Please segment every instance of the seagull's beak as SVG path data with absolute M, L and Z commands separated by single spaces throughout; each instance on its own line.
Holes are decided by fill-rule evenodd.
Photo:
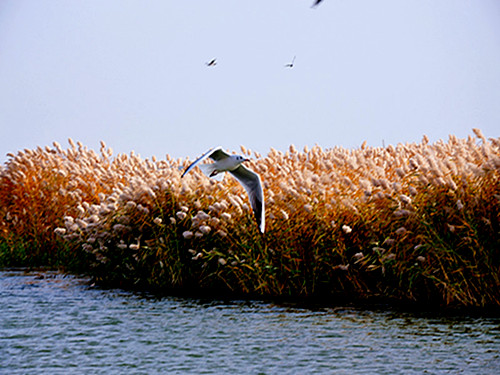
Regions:
M 250 162 L 251 160 L 246 158 L 242 160 L 244 161 L 242 162 Z

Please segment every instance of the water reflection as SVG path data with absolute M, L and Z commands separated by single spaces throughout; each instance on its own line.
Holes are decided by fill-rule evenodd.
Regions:
M 369 309 L 343 308 L 319 308 L 311 309 L 260 302 L 238 301 L 231 302 L 176 298 L 157 298 L 116 290 L 102 290 L 89 287 L 85 280 L 52 273 L 28 273 L 10 271 L 0 273 L 0 373 L 21 374 L 30 372 L 55 374 L 62 373 L 104 373 L 111 374 L 134 373 L 243 373 L 258 374 L 329 373 L 344 374 L 361 373 L 380 374 L 465 373 L 494 374 L 500 365 L 500 319 L 495 317 L 441 316 Z

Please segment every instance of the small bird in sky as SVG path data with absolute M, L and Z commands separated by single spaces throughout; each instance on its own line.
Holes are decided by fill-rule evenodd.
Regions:
M 205 63 L 208 67 L 212 67 L 216 65 L 217 65 L 216 59 L 215 58 L 210 61 Z
M 315 0 L 314 4 L 310 7 L 313 8 L 314 8 L 318 6 L 323 0 Z
M 287 68 L 293 68 L 294 64 L 294 63 L 296 56 L 294 56 L 291 62 L 286 64 L 287 65 L 283 65 Z
M 261 181 L 259 175 L 244 166 L 245 165 L 241 164 L 250 160 L 239 155 L 231 155 L 227 153 L 220 146 L 215 148 L 210 149 L 188 166 L 182 174 L 181 178 L 195 167 L 199 163 L 209 157 L 215 162 L 208 164 L 200 164 L 199 167 L 204 173 L 210 177 L 223 177 L 224 172 L 228 172 L 237 179 L 240 184 L 244 187 L 247 192 L 256 221 L 260 232 L 264 234 L 265 226 L 265 206 L 263 196 L 263 191 Z

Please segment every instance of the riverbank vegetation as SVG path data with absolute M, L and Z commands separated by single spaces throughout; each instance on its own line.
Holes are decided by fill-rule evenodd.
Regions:
M 329 304 L 338 300 L 380 298 L 453 307 L 500 307 L 500 138 L 486 139 L 477 128 L 474 135 L 463 140 L 451 135 L 447 141 L 429 143 L 425 135 L 421 143 L 381 147 L 362 146 L 352 150 L 341 148 L 323 149 L 317 146 L 299 152 L 293 145 L 285 152 L 272 149 L 266 157 L 241 147 L 242 154 L 255 157 L 248 166 L 262 176 L 266 205 L 266 234 L 259 234 L 244 189 L 228 174 L 222 183 L 208 179 L 197 168 L 181 179 L 182 170 L 190 163 L 189 159 L 143 159 L 133 153 L 114 156 L 103 142 L 99 154 L 69 139 L 70 147 L 64 150 L 59 144 L 11 154 L 0 170 L 0 266 L 50 266 L 91 275 L 99 284 L 152 290 L 168 293 L 208 293 L 287 298 L 317 298 Z

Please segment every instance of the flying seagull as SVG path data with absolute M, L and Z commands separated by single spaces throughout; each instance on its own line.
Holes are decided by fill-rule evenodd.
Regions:
M 313 8 L 314 8 L 318 6 L 323 0 L 315 0 L 314 4 L 310 7 Z
M 208 67 L 212 67 L 216 65 L 217 65 L 216 59 L 215 58 L 210 61 L 205 63 Z
M 294 63 L 296 56 L 294 56 L 291 62 L 286 64 L 285 67 L 288 68 L 293 68 L 294 64 Z
M 231 155 L 227 153 L 220 147 L 211 148 L 186 168 L 181 177 L 182 177 L 194 168 L 199 163 L 209 157 L 215 162 L 208 164 L 200 164 L 199 167 L 204 173 L 210 177 L 215 177 L 218 175 L 222 177 L 224 172 L 228 172 L 232 174 L 247 191 L 253 212 L 260 232 L 264 234 L 265 226 L 265 206 L 263 196 L 263 191 L 259 175 L 245 167 L 242 163 L 250 160 L 238 155 Z

